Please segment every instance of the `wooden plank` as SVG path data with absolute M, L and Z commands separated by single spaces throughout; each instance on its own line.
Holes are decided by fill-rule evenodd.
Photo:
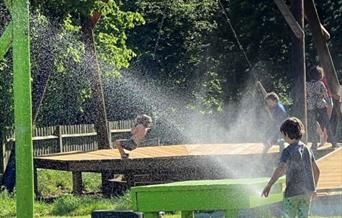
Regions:
M 59 152 L 63 152 L 63 140 L 62 129 L 60 125 L 58 127 L 57 125 L 56 132 L 58 139 L 58 144 Z
M 280 11 L 284 17 L 289 26 L 295 35 L 298 39 L 303 39 L 304 37 L 304 32 L 302 27 L 298 23 L 295 18 L 292 14 L 283 0 L 274 0 L 275 3 Z
M 89 152 L 85 152 L 64 154 L 35 158 L 36 167 L 41 168 L 57 169 L 61 170 L 98 172 L 109 171 L 113 171 L 118 174 L 124 174 L 128 172 L 139 174 L 149 173 L 156 174 L 156 172 L 175 172 L 175 175 L 180 175 L 185 173 L 189 170 L 189 172 L 199 172 L 192 175 L 188 174 L 188 179 L 201 176 L 201 178 L 218 178 L 235 172 L 229 172 L 229 168 L 236 169 L 249 168 L 250 172 L 244 172 L 250 175 L 257 172 L 252 172 L 256 168 L 247 166 L 258 164 L 268 163 L 268 166 L 272 166 L 279 159 L 278 147 L 274 146 L 274 151 L 271 151 L 261 160 L 262 144 L 219 144 L 209 145 L 203 144 L 201 145 L 175 145 L 155 147 L 149 147 L 139 148 L 131 152 L 131 156 L 129 160 L 122 161 L 118 152 L 116 149 L 108 149 Z M 341 186 L 342 169 L 336 167 L 336 163 L 341 163 L 342 159 L 341 153 L 336 154 L 339 149 L 324 158 L 317 161 L 321 170 L 321 177 L 319 183 L 319 190 L 331 188 L 335 189 Z M 238 150 L 230 148 L 234 148 L 241 147 L 245 148 Z M 245 162 L 244 167 L 240 164 Z M 261 169 L 267 166 L 260 166 Z
M 112 133 L 123 133 L 127 132 L 130 133 L 131 131 L 131 129 L 116 129 L 109 131 Z
M 242 153 L 245 154 L 261 154 L 263 146 L 262 144 L 240 144 L 237 146 L 233 144 L 212 144 L 208 145 L 204 144 L 198 145 L 177 145 L 144 147 L 138 148 L 130 153 L 130 157 L 131 159 L 151 157 L 159 157 L 180 156 L 184 156 L 189 155 L 193 156 L 200 155 L 233 155 Z M 84 159 L 90 157 L 101 159 L 106 159 L 109 157 L 118 158 L 120 157 L 117 149 L 105 149 L 101 150 L 79 153 L 75 154 L 59 155 L 60 154 L 43 157 L 36 158 L 39 159 L 59 159 L 63 160 Z M 276 146 L 273 146 L 268 153 L 276 153 L 278 149 Z M 240 147 L 242 147 L 244 151 L 241 151 Z M 238 148 L 234 153 L 234 149 Z
M 305 45 L 304 32 L 303 37 L 299 38 L 292 35 L 292 55 L 291 53 L 292 71 L 297 77 L 293 91 L 296 95 L 296 98 L 294 100 L 294 105 L 293 109 L 292 114 L 300 119 L 303 123 L 305 132 L 307 133 L 307 117 L 306 90 L 306 75 L 305 52 Z M 291 11 L 295 19 L 303 30 L 304 28 L 304 4 L 303 0 L 297 0 L 295 1 L 291 1 Z M 307 134 L 302 137 L 302 141 L 307 144 Z M 277 1 L 283 1 L 279 0 Z
M 31 139 L 34 141 L 47 140 L 58 139 L 58 136 L 53 135 L 50 135 L 46 136 L 36 136 Z
M 265 96 L 266 98 L 267 92 L 264 87 L 259 80 L 258 82 L 257 80 L 257 86 L 265 99 Z
M 36 168 L 47 169 L 60 170 L 69 171 L 70 167 L 69 168 L 69 163 L 65 161 L 59 160 L 50 160 L 46 161 L 46 160 L 35 159 L 34 161 L 34 165 Z
M 95 132 L 91 132 L 93 133 L 79 133 L 67 134 L 63 134 L 62 137 L 65 138 L 71 138 L 84 137 L 95 136 L 98 134 Z
M 317 189 L 319 190 L 334 189 L 341 188 L 342 186 L 342 167 L 341 167 L 337 165 L 341 165 L 342 161 L 342 148 L 340 148 L 320 159 L 317 162 L 321 172 L 319 181 Z
M 131 152 L 130 153 L 130 159 L 136 159 L 150 157 L 159 157 L 180 156 L 184 156 L 189 155 L 193 156 L 200 155 L 234 155 L 242 153 L 245 154 L 261 154 L 263 146 L 262 144 L 209 144 L 199 144 L 195 145 L 178 145 L 143 147 L 138 148 Z M 107 159 L 109 156 L 115 159 L 120 157 L 117 149 L 104 149 L 95 151 L 63 155 L 65 154 L 57 155 L 36 158 L 39 159 L 51 159 L 72 160 L 76 158 L 82 160 L 91 159 L 95 158 L 100 160 L 103 159 Z M 274 146 L 268 153 L 276 153 L 278 147 Z M 175 153 L 172 151 L 176 151 Z
M 102 171 L 101 174 L 101 178 L 102 184 L 101 182 L 102 193 L 106 196 L 108 197 L 112 191 L 111 188 L 110 179 L 112 179 L 113 173 L 110 171 Z
M 99 156 L 98 158 L 90 156 L 91 157 L 80 156 L 73 160 L 65 160 L 69 158 L 64 158 L 58 161 L 68 162 L 68 169 L 72 171 L 80 170 L 85 171 L 96 172 L 105 170 L 112 170 L 118 173 L 124 173 L 130 170 L 142 173 L 149 171 L 159 170 L 172 171 L 177 170 L 184 171 L 184 169 L 190 169 L 195 168 L 199 170 L 208 169 L 208 176 L 213 175 L 210 177 L 221 177 L 231 172 L 229 171 L 225 172 L 227 166 L 238 168 L 239 166 L 235 163 L 241 163 L 242 160 L 251 164 L 254 162 L 249 160 L 257 160 L 261 159 L 256 157 L 261 155 L 260 154 L 256 155 L 199 155 L 185 156 L 154 157 L 134 158 L 123 161 L 118 156 L 114 157 L 106 155 Z M 48 167 L 51 160 L 40 160 L 39 161 L 43 167 L 45 163 Z M 255 172 L 248 172 L 247 168 L 246 175 L 249 173 L 255 174 Z

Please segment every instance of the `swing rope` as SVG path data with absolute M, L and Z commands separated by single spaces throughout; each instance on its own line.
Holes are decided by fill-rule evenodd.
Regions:
M 260 90 L 264 97 L 267 93 L 267 92 L 261 83 L 258 79 L 254 71 L 253 72 L 253 67 L 248 57 L 246 52 L 243 47 L 232 24 L 228 15 L 221 1 L 222 0 L 218 0 L 219 5 L 225 17 L 229 27 L 230 28 L 237 43 L 239 48 L 243 55 L 247 63 L 249 68 L 249 72 L 251 72 L 252 76 L 256 81 L 256 85 Z M 229 0 L 228 1 L 229 3 Z

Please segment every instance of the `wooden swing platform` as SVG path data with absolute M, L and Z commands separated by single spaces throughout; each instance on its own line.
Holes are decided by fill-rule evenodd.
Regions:
M 243 143 L 241 144 L 195 144 L 141 147 L 131 152 L 129 158 L 122 160 L 117 149 L 108 149 L 86 152 L 76 152 L 62 153 L 41 157 L 36 157 L 34 161 L 35 165 L 35 173 L 37 168 L 58 170 L 71 171 L 73 175 L 73 185 L 74 193 L 78 194 L 82 193 L 82 172 L 97 172 L 102 174 L 102 186 L 104 194 L 112 191 L 111 184 L 114 175 L 123 174 L 125 178 L 128 187 L 140 184 L 147 184 L 155 182 L 166 182 L 186 180 L 203 179 L 242 178 L 266 176 L 270 176 L 279 158 L 279 146 L 274 146 L 269 150 L 267 154 L 262 154 L 263 145 L 256 143 Z M 325 146 L 318 149 L 317 156 L 324 156 L 318 162 L 321 169 L 321 177 L 318 189 L 326 191 L 340 189 L 342 189 L 342 148 L 335 150 L 329 148 L 329 146 Z

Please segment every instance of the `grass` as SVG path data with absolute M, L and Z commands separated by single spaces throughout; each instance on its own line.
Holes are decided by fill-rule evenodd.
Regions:
M 58 198 L 51 203 L 47 203 L 42 201 L 35 201 L 34 207 L 35 217 L 57 217 L 78 216 L 89 217 L 93 210 L 106 209 L 131 209 L 131 203 L 129 194 L 127 194 L 120 198 L 102 198 L 99 196 L 81 196 L 79 197 L 71 195 L 65 195 Z M 16 213 L 15 200 L 15 195 L 10 194 L 4 191 L 0 193 L 0 217 L 15 217 Z
M 71 172 L 51 170 L 40 169 L 38 172 L 38 188 L 42 196 L 47 197 L 54 197 L 63 195 L 67 193 L 72 193 L 72 176 Z M 85 192 L 100 192 L 101 188 L 101 174 L 97 173 L 82 173 L 84 189 Z
M 41 218 L 91 218 L 91 215 L 87 215 L 89 216 L 47 216 Z
M 172 214 L 167 214 L 164 216 L 162 217 L 165 218 L 181 218 L 181 216 L 178 212 L 178 214 L 170 215 Z M 272 218 L 272 217 L 268 216 L 264 216 L 259 214 L 257 215 L 256 216 L 256 217 L 263 218 Z M 324 217 L 318 216 L 309 216 L 309 218 L 322 218 Z M 339 217 L 335 216 L 336 217 L 328 217 L 331 218 L 340 218 L 340 215 Z M 273 218 L 276 218 L 274 216 Z M 327 218 L 326 216 L 325 218 Z
M 98 209 L 119 209 L 131 209 L 131 203 L 129 193 L 120 198 L 114 198 L 108 199 L 97 196 L 86 196 L 78 197 L 68 194 L 65 195 L 60 197 L 51 203 L 47 203 L 40 201 L 36 201 L 34 207 L 35 217 L 50 218 L 90 218 L 91 211 Z M 4 191 L 0 193 L 0 217 L 15 217 L 16 214 L 15 209 L 15 195 L 7 193 L 8 192 Z M 162 218 L 180 218 L 180 213 L 174 214 L 167 214 Z M 323 217 L 317 216 L 310 216 L 310 218 L 321 218 Z M 329 218 L 337 218 L 336 216 Z M 264 215 L 259 217 L 265 217 Z
M 38 173 L 39 189 L 43 197 L 53 197 L 53 201 L 49 203 L 42 201 L 36 201 L 34 207 L 35 217 L 52 218 L 90 218 L 91 211 L 98 209 L 132 209 L 129 193 L 120 198 L 103 198 L 99 195 L 83 196 L 79 197 L 71 195 L 72 187 L 72 174 L 68 172 L 49 170 L 39 170 Z M 0 194 L 0 217 L 15 217 L 16 213 L 15 208 L 16 208 L 15 195 L 2 191 Z M 101 175 L 97 173 L 82 173 L 83 178 L 84 188 L 86 192 L 92 192 L 96 193 L 100 191 L 101 181 Z M 168 213 L 162 218 L 180 218 L 180 213 L 172 214 Z M 318 216 L 310 216 L 310 218 L 323 218 Z M 329 217 L 332 218 L 338 218 L 336 217 Z
M 91 211 L 98 209 L 127 209 L 131 208 L 130 198 L 128 194 L 120 198 L 103 198 L 99 195 L 83 196 L 79 197 L 71 195 L 72 187 L 72 174 L 69 172 L 50 170 L 38 170 L 38 180 L 39 182 L 38 187 L 42 197 L 46 199 L 55 199 L 49 203 L 42 201 L 36 201 L 34 205 L 35 217 L 62 217 L 71 216 L 75 217 L 79 216 L 84 217 L 90 217 Z M 16 213 L 16 209 L 15 194 L 11 194 L 5 191 L 0 192 L 0 217 L 15 217 Z M 83 179 L 84 191 L 87 192 L 97 193 L 100 191 L 101 181 L 101 175 L 98 173 L 83 173 L 82 175 Z

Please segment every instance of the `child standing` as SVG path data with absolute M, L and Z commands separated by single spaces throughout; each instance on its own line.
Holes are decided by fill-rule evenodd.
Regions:
M 271 178 L 261 194 L 266 197 L 267 197 L 273 184 L 283 175 L 286 174 L 286 186 L 283 203 L 283 210 L 287 217 L 293 218 L 297 216 L 300 218 L 309 216 L 308 215 L 311 198 L 315 192 L 315 190 L 319 177 L 320 172 L 315 160 L 313 153 L 304 143 L 300 141 L 304 133 L 304 126 L 298 118 L 292 117 L 285 120 L 281 126 L 280 129 L 284 139 L 290 145 L 284 149 L 281 154 L 280 161 Z
M 280 136 L 279 130 L 280 126 L 282 123 L 288 116 L 284 106 L 280 103 L 279 98 L 277 94 L 273 92 L 269 92 L 265 97 L 265 99 L 267 106 L 268 110 L 270 111 L 271 117 L 272 118 L 270 127 L 267 132 L 266 142 L 265 140 L 264 145 L 263 153 L 266 153 L 273 144 L 277 143 L 278 140 L 281 139 L 281 134 Z M 283 146 L 283 142 L 280 146 L 281 146 L 281 151 Z
M 309 82 L 306 83 L 307 89 L 307 99 L 308 121 L 308 136 L 312 143 L 312 148 L 315 149 L 317 148 L 318 137 L 316 133 L 317 122 L 319 122 L 321 128 L 323 132 L 326 127 L 329 140 L 331 143 L 333 148 L 337 147 L 337 144 L 331 128 L 330 122 L 327 109 L 328 105 L 326 100 L 328 97 L 328 93 L 327 89 L 322 81 L 324 74 L 323 68 L 316 66 L 309 71 Z
M 136 123 L 135 125 L 131 130 L 132 135 L 130 139 L 119 139 L 115 141 L 116 149 L 117 147 L 119 151 L 122 159 L 127 158 L 128 158 L 129 154 L 125 153 L 124 149 L 131 151 L 133 150 L 142 143 L 148 130 L 148 129 L 152 122 L 152 118 L 150 116 L 143 114 L 145 115 L 139 116 L 136 119 Z

